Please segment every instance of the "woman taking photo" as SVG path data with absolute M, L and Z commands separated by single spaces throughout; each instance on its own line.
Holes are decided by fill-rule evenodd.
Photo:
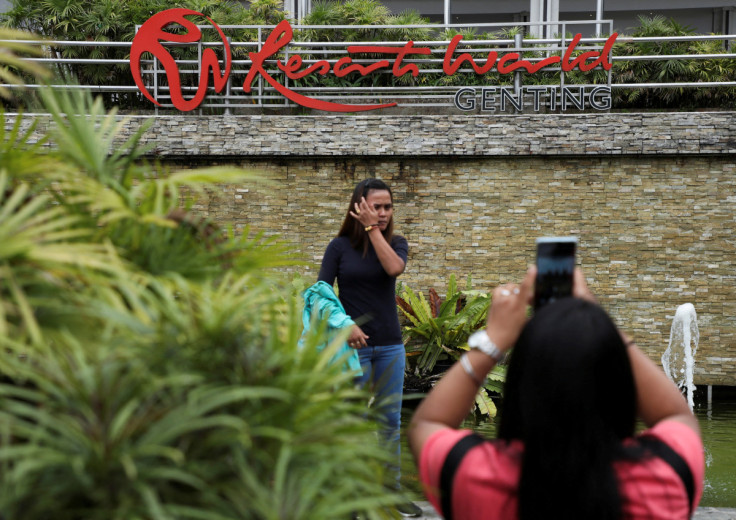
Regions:
M 529 321 L 525 310 L 532 300 L 535 268 L 531 268 L 521 285 L 509 284 L 495 289 L 485 331 L 487 336 L 453 366 L 418 408 L 409 427 L 409 439 L 428 498 L 446 519 L 597 519 L 689 519 L 702 494 L 704 471 L 703 449 L 698 424 L 679 390 L 665 375 L 627 336 L 619 331 L 588 290 L 580 270 L 575 271 L 573 295 L 538 309 Z M 485 376 L 510 347 L 514 347 L 507 375 L 497 440 L 486 441 L 468 431 L 456 430 L 464 419 Z M 636 416 L 649 428 L 635 436 Z
M 375 403 L 379 407 L 381 418 L 381 438 L 395 456 L 395 463 L 391 466 L 392 481 L 389 485 L 399 490 L 400 484 L 400 419 L 404 377 L 405 356 L 395 299 L 396 278 L 404 272 L 408 255 L 408 246 L 406 238 L 393 234 L 393 202 L 391 190 L 382 180 L 369 179 L 359 183 L 354 190 L 344 220 L 336 238 L 332 240 L 325 251 L 318 279 L 332 286 L 337 279 L 339 299 L 348 315 L 360 325 L 353 325 L 347 341 L 350 347 L 357 349 L 363 374 L 356 382 L 361 385 L 370 384 L 375 393 Z M 396 508 L 403 516 L 419 516 L 422 512 L 415 504 L 408 502 Z

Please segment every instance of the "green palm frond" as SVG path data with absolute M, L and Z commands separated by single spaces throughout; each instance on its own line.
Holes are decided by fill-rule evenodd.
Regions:
M 385 490 L 382 483 L 388 454 L 374 442 L 373 426 L 366 418 L 367 394 L 352 385 L 352 375 L 324 361 L 330 353 L 295 344 L 301 314 L 258 276 L 238 277 L 231 273 L 219 283 L 193 283 L 178 276 L 165 280 L 151 279 L 135 289 L 148 312 L 143 323 L 125 306 L 109 307 L 98 301 L 92 305 L 111 327 L 89 341 L 61 334 L 52 343 L 30 345 L 0 338 L 6 354 L 0 361 L 0 373 L 23 385 L 0 383 L 0 468 L 0 508 L 12 517 L 20 511 L 33 517 L 73 518 L 82 503 L 85 518 L 144 518 L 162 516 L 201 518 L 275 517 L 287 502 L 292 511 L 317 511 L 320 518 L 342 518 L 351 511 L 366 511 L 371 518 L 387 517 L 383 510 L 401 498 Z
M 145 489 L 157 495 L 163 511 L 171 504 L 194 505 L 187 494 L 205 492 L 210 483 L 200 469 L 191 463 L 192 450 L 225 449 L 224 443 L 234 440 L 248 429 L 246 418 L 225 411 L 230 407 L 252 400 L 271 400 L 285 397 L 278 389 L 239 388 L 216 385 L 199 385 L 197 377 L 155 378 L 141 360 L 117 355 L 106 349 L 90 349 L 67 337 L 54 350 L 41 346 L 27 354 L 32 363 L 18 361 L 17 355 L 9 359 L 19 369 L 13 373 L 5 363 L 4 370 L 24 379 L 34 389 L 23 391 L 12 385 L 0 385 L 0 399 L 3 403 L 3 421 L 14 440 L 0 447 L 0 459 L 8 471 L 3 480 L 4 495 L 0 502 L 9 502 L 3 510 L 12 515 L 18 506 L 17 495 L 43 484 L 45 499 L 32 503 L 25 501 L 20 503 L 31 517 L 73 518 L 76 503 L 85 495 L 89 512 L 87 518 L 99 518 L 105 507 L 113 506 L 120 517 L 149 517 L 152 504 L 141 495 Z M 94 489 L 94 482 L 103 482 L 112 492 L 101 487 Z M 73 416 L 67 412 L 71 409 L 78 411 Z
M 5 85 L 23 85 L 25 82 L 22 75 L 26 74 L 40 80 L 50 77 L 50 72 L 41 64 L 24 59 L 22 55 L 35 56 L 43 56 L 43 51 L 38 47 L 24 42 L 35 38 L 35 36 L 27 32 L 0 27 L 0 97 L 7 99 L 11 97 L 11 90 Z
M 14 119 L 10 129 L 6 129 L 5 125 L 0 126 L 0 164 L 5 171 L 11 172 L 14 178 L 31 176 L 36 178 L 41 174 L 62 166 L 51 157 L 45 146 L 48 138 L 42 135 L 39 139 L 35 136 L 38 126 L 38 120 L 34 119 L 24 131 L 23 127 L 24 119 L 19 113 Z M 9 118 L 4 110 L 0 107 L 0 118 L 7 122 Z
M 87 273 L 118 273 L 124 268 L 114 251 L 106 244 L 89 243 L 91 231 L 78 225 L 81 219 L 67 213 L 63 207 L 50 205 L 48 195 L 32 195 L 27 184 L 11 187 L 7 172 L 0 172 L 0 270 L 3 274 L 0 278 L 0 333 L 9 333 L 12 329 L 20 337 L 27 333 L 34 341 L 41 341 L 41 326 L 35 306 L 45 307 L 50 295 L 65 288 L 84 286 Z
M 310 12 L 305 17 L 303 22 L 307 25 L 335 25 L 339 18 L 338 3 L 332 0 L 316 0 L 312 5 Z M 318 35 L 327 34 L 326 30 L 314 33 L 315 29 L 313 29 L 307 34 Z
M 152 123 L 151 119 L 133 133 L 122 143 L 118 143 L 126 123 L 125 119 L 117 117 L 116 110 L 106 111 L 100 98 L 93 99 L 89 93 L 81 90 L 65 91 L 49 89 L 42 89 L 41 96 L 56 125 L 52 137 L 63 158 L 91 177 L 119 191 L 131 186 L 136 172 L 135 165 L 153 145 L 140 146 L 140 140 Z
M 391 11 L 377 0 L 347 0 L 338 6 L 343 19 L 343 24 L 360 25 L 376 25 L 385 24 Z
M 384 29 L 385 38 L 389 40 L 408 41 L 424 41 L 430 39 L 433 29 L 424 27 L 414 28 L 410 28 L 406 26 L 425 25 L 430 25 L 430 19 L 421 16 L 416 10 L 407 10 L 401 12 L 397 15 L 388 17 L 387 23 L 391 25 L 402 26 L 395 29 Z
M 269 184 L 262 172 L 236 168 L 216 167 L 155 175 L 141 160 L 148 147 L 139 145 L 148 126 L 144 125 L 127 138 L 121 134 L 125 121 L 117 117 L 115 111 L 106 112 L 99 98 L 95 100 L 85 93 L 61 93 L 47 90 L 43 96 L 56 125 L 52 132 L 53 140 L 60 150 L 59 155 L 65 167 L 46 171 L 46 178 L 53 181 L 56 201 L 84 220 L 86 226 L 94 231 L 95 240 L 109 239 L 119 250 L 121 255 L 144 271 L 158 276 L 175 272 L 196 278 L 216 275 L 225 264 L 241 271 L 296 263 L 286 246 L 278 243 L 276 238 L 265 239 L 259 235 L 236 238 L 231 232 L 220 230 L 206 220 L 193 216 L 178 220 L 171 215 L 187 212 L 180 209 L 184 199 L 191 200 L 204 194 L 206 189 L 216 184 L 237 183 L 251 185 L 255 183 Z

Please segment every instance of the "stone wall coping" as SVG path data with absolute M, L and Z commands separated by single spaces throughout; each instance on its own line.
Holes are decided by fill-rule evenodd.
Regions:
M 157 156 L 282 157 L 374 156 L 477 156 L 583 156 L 736 154 L 736 111 L 723 112 L 668 112 L 488 115 L 392 115 L 370 114 L 248 115 L 120 115 L 129 122 L 124 136 L 138 128 L 144 121 L 152 119 L 154 123 L 141 141 L 155 146 L 152 154 Z M 24 119 L 51 120 L 47 114 L 23 114 Z

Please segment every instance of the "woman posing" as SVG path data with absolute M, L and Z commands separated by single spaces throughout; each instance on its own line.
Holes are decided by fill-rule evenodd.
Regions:
M 627 336 L 619 331 L 588 290 L 582 272 L 575 271 L 573 297 L 544 306 L 528 321 L 525 310 L 532 299 L 535 268 L 531 268 L 521 285 L 509 284 L 495 289 L 486 327 L 486 337 L 448 372 L 418 408 L 409 427 L 409 439 L 428 498 L 445 518 L 471 519 L 651 519 L 673 520 L 689 518 L 702 495 L 704 471 L 703 448 L 697 421 L 676 386 Z M 507 375 L 498 439 L 489 442 L 457 428 L 469 410 L 482 379 L 509 348 L 514 347 Z M 634 432 L 637 414 L 648 429 L 638 436 Z
M 393 234 L 393 202 L 391 190 L 382 180 L 369 179 L 359 183 L 355 188 L 344 220 L 336 238 L 332 240 L 325 251 L 318 279 L 332 285 L 337 280 L 340 300 L 347 314 L 361 326 L 353 325 L 348 340 L 349 345 L 358 350 L 363 375 L 357 380 L 358 384 L 370 383 L 375 391 L 375 401 L 381 412 L 381 435 L 388 448 L 395 454 L 395 464 L 391 469 L 393 481 L 389 484 L 398 488 L 400 476 L 400 420 L 405 364 L 405 356 L 395 299 L 396 277 L 403 273 L 407 262 L 408 246 L 406 238 Z M 409 501 L 397 508 L 404 516 L 418 516 L 422 511 Z

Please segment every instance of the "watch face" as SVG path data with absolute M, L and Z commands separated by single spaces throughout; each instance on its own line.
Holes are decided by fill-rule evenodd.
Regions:
M 498 362 L 504 357 L 504 353 L 497 347 L 489 337 L 485 330 L 481 329 L 470 336 L 468 340 L 468 345 L 472 348 L 476 349 L 491 357 Z
M 468 345 L 472 347 L 482 347 L 484 340 L 485 331 L 481 330 L 477 331 L 470 336 L 468 340 Z

